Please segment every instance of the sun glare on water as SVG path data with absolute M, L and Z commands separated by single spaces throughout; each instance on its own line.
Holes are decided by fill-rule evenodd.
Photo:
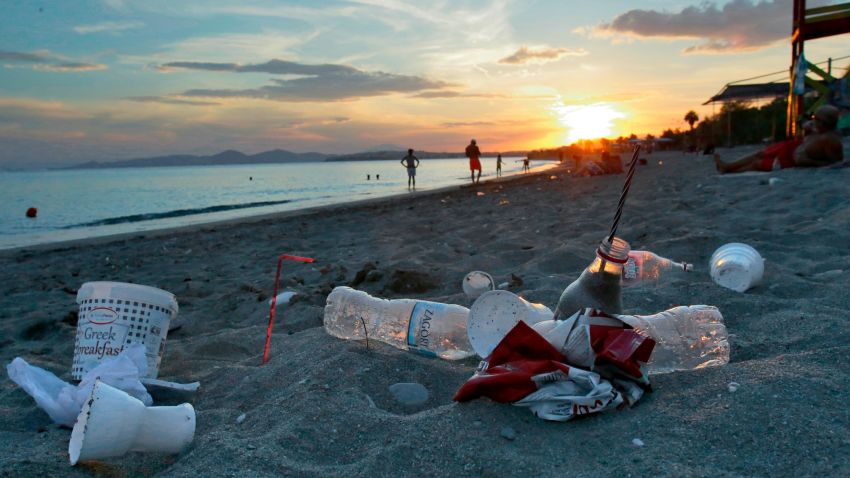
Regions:
M 611 136 L 613 131 L 613 121 L 620 118 L 625 118 L 624 114 L 616 110 L 612 105 L 605 103 L 597 103 L 589 105 L 564 105 L 559 98 L 552 109 L 557 118 L 559 123 L 567 128 L 566 143 L 570 144 L 583 139 L 597 139 Z

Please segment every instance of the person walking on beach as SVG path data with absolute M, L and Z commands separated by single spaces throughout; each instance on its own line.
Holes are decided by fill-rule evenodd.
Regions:
M 470 143 L 466 148 L 465 153 L 469 160 L 469 165 L 471 173 L 471 178 L 473 183 L 480 182 L 481 170 L 481 164 L 479 159 L 481 155 L 481 153 L 476 143 L 476 139 L 472 139 Z M 475 173 L 476 169 L 478 172 L 477 182 L 476 180 Z
M 825 105 L 818 108 L 815 112 L 811 121 L 804 124 L 804 130 L 811 133 L 806 135 L 804 140 L 790 139 L 771 145 L 764 149 L 730 162 L 725 162 L 721 160 L 719 155 L 715 153 L 714 158 L 717 171 L 721 174 L 749 171 L 772 171 L 774 161 L 778 161 L 780 168 L 799 167 L 819 167 L 841 162 L 843 158 L 843 146 L 841 138 L 836 129 L 840 111 L 835 106 Z
M 416 169 L 419 165 L 420 161 L 417 157 L 413 155 L 414 149 L 408 149 L 408 154 L 401 160 L 401 164 L 407 168 L 408 178 L 408 188 L 411 189 L 411 187 L 415 190 L 415 181 Z
M 530 168 L 529 169 L 530 159 L 527 157 L 526 156 L 523 160 L 523 165 L 522 169 L 524 173 L 525 173 L 529 172 Z
M 502 167 L 503 161 L 500 153 L 497 156 L 496 167 L 496 171 L 497 177 L 501 177 L 502 173 Z

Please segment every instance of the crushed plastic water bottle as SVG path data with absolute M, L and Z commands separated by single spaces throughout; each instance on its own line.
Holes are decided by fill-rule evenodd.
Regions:
M 640 316 L 620 315 L 615 316 L 641 333 L 648 335 L 656 341 L 656 346 L 647 365 L 647 373 L 656 374 L 724 365 L 729 362 L 730 350 L 727 331 L 720 311 L 715 307 L 704 305 L 692 305 L 676 307 L 653 315 Z

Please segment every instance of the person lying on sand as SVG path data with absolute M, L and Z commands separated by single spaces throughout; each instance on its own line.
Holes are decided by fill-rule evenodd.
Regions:
M 816 110 L 811 121 L 804 125 L 805 131 L 814 130 L 806 135 L 804 140 L 791 139 L 769 146 L 765 149 L 738 159 L 732 162 L 725 162 L 721 160 L 719 155 L 715 154 L 714 158 L 717 170 L 720 174 L 750 171 L 772 171 L 775 159 L 779 162 L 780 168 L 799 167 L 819 167 L 841 162 L 843 158 L 843 147 L 840 135 L 836 131 L 839 114 L 838 109 L 830 105 L 825 105 Z

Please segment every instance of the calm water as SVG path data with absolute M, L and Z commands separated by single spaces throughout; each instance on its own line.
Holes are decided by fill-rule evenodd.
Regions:
M 0 172 L 0 249 L 64 240 L 173 227 L 358 200 L 407 193 L 407 171 L 396 161 L 363 161 L 355 162 L 144 168 L 15 172 Z M 468 162 L 464 159 L 429 159 L 422 161 L 417 173 L 417 190 L 426 190 L 469 182 Z M 508 174 L 521 170 L 520 158 L 505 158 L 503 172 Z M 484 158 L 484 178 L 495 173 L 495 158 Z M 37 219 L 25 218 L 28 207 L 38 207 Z

